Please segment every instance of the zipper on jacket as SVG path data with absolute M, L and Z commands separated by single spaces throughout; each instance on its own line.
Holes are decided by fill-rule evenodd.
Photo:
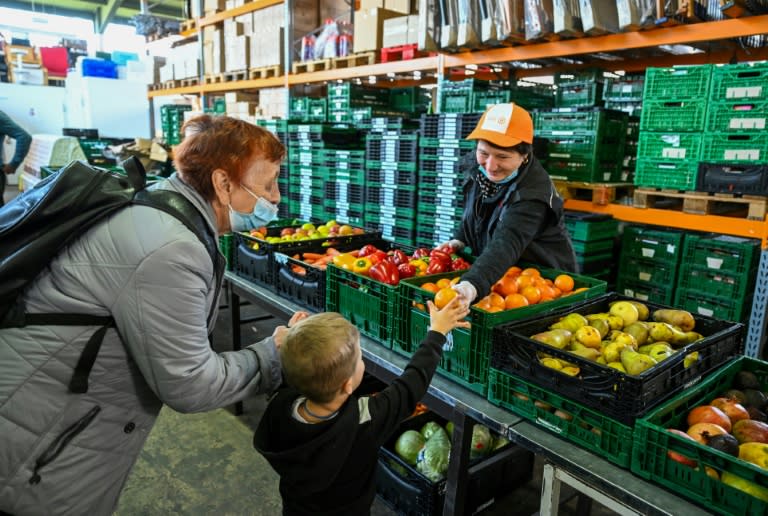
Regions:
M 63 431 L 35 461 L 35 466 L 32 477 L 28 480 L 30 484 L 35 485 L 39 483 L 41 478 L 38 472 L 41 468 L 53 461 L 63 450 L 70 441 L 87 427 L 90 423 L 101 410 L 99 406 L 94 406 L 80 419 Z

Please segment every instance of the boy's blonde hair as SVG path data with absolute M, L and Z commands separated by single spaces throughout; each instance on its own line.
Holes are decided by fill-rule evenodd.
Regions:
M 284 344 L 279 349 L 284 373 L 287 383 L 312 401 L 323 403 L 333 400 L 345 381 L 354 375 L 358 358 L 356 344 L 359 340 L 359 330 L 337 312 L 326 312 L 310 316 L 289 329 Z

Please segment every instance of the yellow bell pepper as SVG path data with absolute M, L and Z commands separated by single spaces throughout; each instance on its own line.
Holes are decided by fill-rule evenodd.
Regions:
M 353 263 L 353 272 L 358 274 L 367 275 L 369 270 L 373 264 L 369 258 L 364 257 L 362 258 L 357 258 Z
M 353 270 L 353 265 L 357 258 L 351 254 L 347 253 L 342 253 L 333 257 L 333 264 L 336 266 L 345 270 Z
M 420 259 L 414 259 L 409 261 L 409 264 L 415 267 L 417 270 L 416 276 L 420 276 L 425 275 L 429 264 L 425 261 Z

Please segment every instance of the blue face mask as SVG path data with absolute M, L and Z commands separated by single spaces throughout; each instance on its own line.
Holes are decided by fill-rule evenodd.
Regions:
M 487 179 L 497 184 L 504 184 L 508 183 L 516 178 L 519 172 L 519 169 L 517 169 L 504 179 L 500 181 L 494 181 L 489 177 L 487 172 L 485 168 L 481 165 L 479 165 L 479 169 Z
M 278 207 L 265 199 L 255 194 L 241 185 L 243 189 L 256 198 L 257 201 L 252 212 L 248 214 L 244 214 L 235 210 L 230 206 L 230 217 L 231 231 L 236 232 L 247 231 L 262 226 L 266 225 L 277 218 L 278 212 Z

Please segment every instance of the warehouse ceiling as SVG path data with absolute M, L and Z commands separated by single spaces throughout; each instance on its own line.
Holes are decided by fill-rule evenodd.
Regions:
M 7 7 L 40 13 L 92 19 L 97 32 L 103 32 L 103 28 L 111 22 L 127 24 L 136 15 L 141 13 L 142 0 L 0 0 L 0 7 Z M 176 20 L 186 19 L 185 10 L 186 0 L 146 0 L 147 13 L 161 18 Z

